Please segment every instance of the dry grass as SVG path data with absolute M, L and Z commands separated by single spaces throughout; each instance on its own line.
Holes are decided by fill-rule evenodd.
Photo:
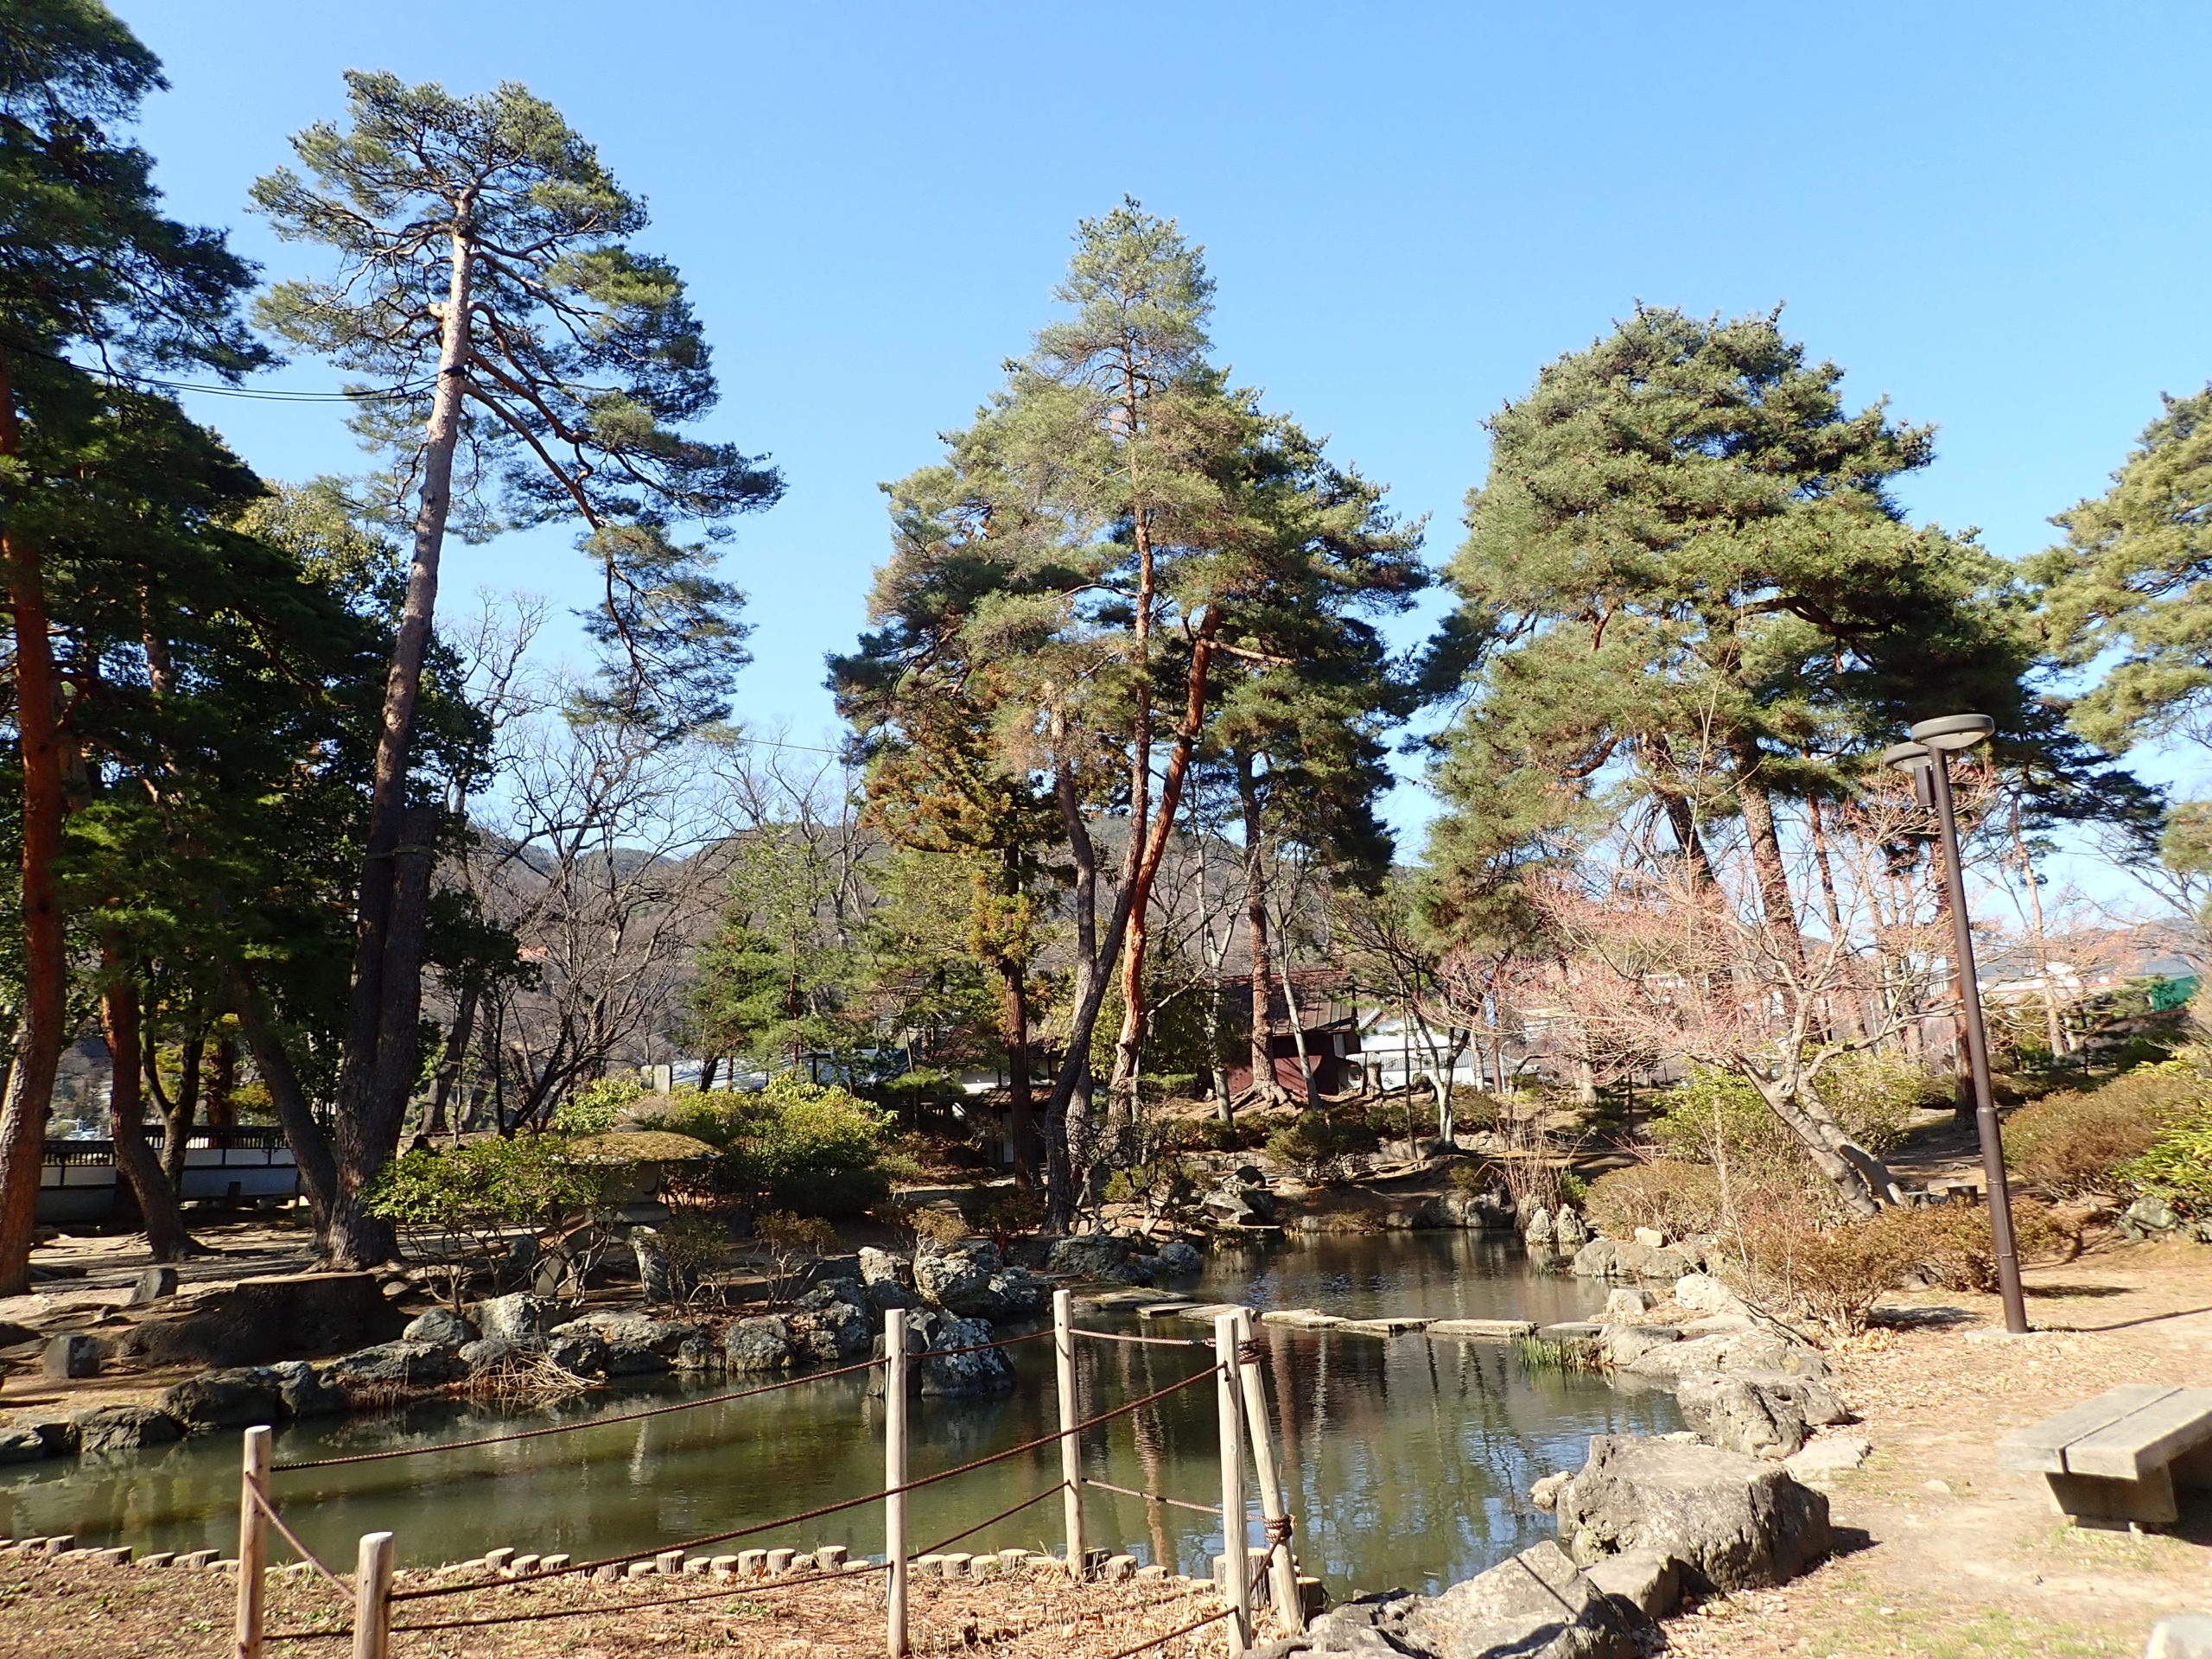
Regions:
M 738 1659 L 847 1659 L 883 1651 L 885 1617 L 880 1575 L 778 1591 L 766 1584 L 683 1605 L 652 1608 L 645 1604 L 719 1588 L 712 1580 L 648 1578 L 610 1586 L 576 1579 L 511 1581 L 432 1602 L 401 1605 L 397 1624 L 533 1616 L 532 1621 L 393 1636 L 391 1659 L 608 1659 L 645 1653 L 710 1651 Z M 235 1581 L 226 1573 L 109 1567 L 36 1558 L 0 1557 L 0 1653 L 67 1659 L 224 1659 L 231 1651 Z M 915 1579 L 911 1586 L 910 1630 L 916 1656 L 987 1652 L 1001 1659 L 1097 1659 L 1167 1633 L 1220 1607 L 1209 1588 L 1185 1581 L 1079 1585 L 1040 1575 L 969 1583 Z M 327 1637 L 270 1643 L 270 1659 L 319 1659 L 348 1653 L 349 1611 L 329 1586 L 287 1576 L 270 1579 L 268 1630 L 325 1630 Z M 1220 1630 L 1211 1625 L 1152 1650 L 1167 1659 L 1196 1659 L 1220 1652 Z

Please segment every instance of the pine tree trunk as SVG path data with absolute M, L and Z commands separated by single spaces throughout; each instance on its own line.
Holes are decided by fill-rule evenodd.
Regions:
M 390 1226 L 360 1207 L 364 1191 L 394 1154 L 417 1058 L 423 907 L 403 901 L 406 845 L 422 845 L 421 863 L 429 864 L 428 834 L 410 831 L 407 783 L 423 665 L 432 631 L 469 352 L 474 254 L 463 227 L 453 232 L 448 299 L 444 311 L 439 372 L 426 436 L 421 489 L 404 603 L 388 671 L 358 905 L 356 951 L 339 1084 L 336 1149 L 338 1187 L 329 1220 L 327 1249 L 332 1266 L 363 1268 L 391 1258 L 396 1243 Z
M 1274 1103 L 1283 1096 L 1274 1073 L 1272 1049 L 1272 948 L 1269 926 L 1268 889 L 1262 805 L 1249 754 L 1237 756 L 1237 788 L 1243 825 L 1246 865 L 1245 919 L 1249 976 L 1249 1059 L 1253 1099 L 1262 1105 Z
M 27 1292 L 45 1131 L 60 1056 L 66 1041 L 67 967 L 65 925 L 57 878 L 65 805 L 57 714 L 59 690 L 41 558 L 27 540 L 0 523 L 0 569 L 3 569 L 15 645 L 16 712 L 22 759 L 22 918 L 25 999 L 3 1104 L 0 1103 L 0 1296 Z M 0 461 L 20 454 L 21 434 L 7 361 L 0 353 Z
M 139 997 L 136 988 L 117 973 L 103 988 L 102 1026 L 111 1059 L 110 1131 L 118 1171 L 135 1199 L 153 1261 L 171 1262 L 197 1251 L 183 1218 L 179 1195 L 171 1186 L 145 1137 L 140 1065 Z M 112 948 L 103 950 L 104 964 L 113 973 L 118 959 Z
M 1765 923 L 1788 950 L 1802 957 L 1802 943 L 1770 795 L 1753 776 L 1759 758 L 1756 752 L 1746 747 L 1737 753 L 1737 790 Z
M 473 982 L 463 988 L 435 1076 L 432 1095 L 423 1126 L 423 1133 L 434 1135 L 445 1133 L 448 1127 L 448 1105 L 464 1065 L 467 1051 L 474 1033 L 476 1008 L 481 988 Z M 700 1084 L 702 1092 L 712 1087 L 711 1059 Z
M 1007 1056 L 1009 1091 L 1009 1135 L 1013 1147 L 1014 1176 L 1018 1187 L 1034 1188 L 1038 1179 L 1032 1093 L 1028 995 L 1025 971 L 1018 962 L 1004 968 L 1004 1029 L 1002 1036 Z

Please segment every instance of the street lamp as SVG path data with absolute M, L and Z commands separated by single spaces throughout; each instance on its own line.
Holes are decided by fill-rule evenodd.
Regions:
M 1986 1035 L 1962 880 L 1958 836 L 1948 771 L 1948 753 L 1973 747 L 1989 736 L 1995 724 L 1988 716 L 1967 714 L 1924 720 L 1909 728 L 1911 741 L 1884 750 L 1880 760 L 1911 775 L 1916 799 L 1937 812 L 1944 874 L 1954 931 L 1955 974 L 1965 1020 L 1968 1062 L 1975 1102 L 1975 1120 L 1985 1169 L 1987 1202 L 2006 1331 L 2018 1335 L 2029 1330 L 2019 1271 L 2000 1130 L 1992 1092 Z

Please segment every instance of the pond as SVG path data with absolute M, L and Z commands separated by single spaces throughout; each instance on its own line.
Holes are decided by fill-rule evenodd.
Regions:
M 1297 1332 L 1268 1325 L 1260 1338 L 1301 1563 L 1338 1596 L 1395 1586 L 1433 1589 L 1478 1571 L 1551 1532 L 1525 1494 L 1537 1476 L 1580 1463 L 1591 1433 L 1667 1432 L 1679 1427 L 1672 1395 L 1524 1367 L 1511 1344 Z M 876 1490 L 882 1484 L 881 1411 L 858 1375 L 823 1380 L 763 1396 L 505 1445 L 276 1476 L 279 1507 L 311 1548 L 344 1568 L 361 1533 L 391 1529 L 403 1565 L 467 1559 L 496 1547 L 594 1558 L 723 1532 Z M 1532 1271 L 1515 1242 L 1464 1232 L 1299 1238 L 1266 1249 L 1215 1254 L 1194 1294 L 1261 1308 L 1309 1306 L 1351 1317 L 1576 1319 L 1602 1305 L 1604 1286 Z M 238 1440 L 224 1433 L 109 1461 L 22 1465 L 0 1478 L 0 1536 L 74 1532 L 81 1541 L 235 1553 Z M 1084 1449 L 1087 1475 L 1203 1504 L 1218 1498 L 1214 1391 L 1194 1387 L 1091 1433 Z M 522 1412 L 445 1403 L 292 1427 L 276 1438 L 278 1462 L 454 1440 L 620 1413 L 683 1397 L 672 1384 Z M 986 1400 L 917 1402 L 909 1467 L 915 1478 L 1048 1433 L 1055 1427 L 1049 1340 L 1011 1348 L 1021 1380 L 1015 1392 Z M 1093 1491 L 1085 1493 L 1089 1541 L 1200 1575 L 1222 1544 L 1218 1522 L 1198 1513 Z M 1050 1445 L 912 1496 L 909 1537 L 919 1549 L 1057 1481 L 1057 1448 Z M 1196 1349 L 1086 1342 L 1078 1345 L 1079 1389 L 1086 1415 L 1160 1389 L 1209 1363 Z M 873 1504 L 723 1548 L 845 1543 L 856 1559 L 880 1549 L 880 1507 Z M 1048 1499 L 958 1547 L 1058 1548 L 1058 1502 Z M 1180 1323 L 1143 1329 L 1195 1336 L 1202 1327 Z M 1084 1324 L 1138 1330 L 1101 1313 Z

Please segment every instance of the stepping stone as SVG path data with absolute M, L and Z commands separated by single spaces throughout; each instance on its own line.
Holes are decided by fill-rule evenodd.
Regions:
M 1342 1317 L 1308 1308 L 1269 1310 L 1259 1315 L 1262 1322 L 1301 1329 L 1326 1329 L 1342 1326 L 1349 1322 Z
M 515 1552 L 512 1547 L 501 1547 L 486 1552 L 482 1559 L 485 1567 L 488 1570 L 497 1572 L 504 1568 L 513 1558 Z
M 661 1574 L 672 1577 L 680 1575 L 683 1570 L 684 1554 L 682 1550 L 669 1550 L 658 1553 L 654 1558 L 654 1566 Z
M 1432 1338 L 1452 1339 L 1513 1340 L 1535 1335 L 1537 1328 L 1534 1321 L 1512 1319 L 1449 1319 L 1433 1321 L 1427 1326 L 1426 1334 Z
M 782 1576 L 791 1573 L 797 1554 L 793 1548 L 772 1548 L 767 1552 L 766 1564 L 767 1573 L 772 1576 Z
M 50 1557 L 59 1557 L 69 1552 L 76 1545 L 73 1535 L 60 1535 L 47 1538 L 41 1548 L 43 1554 Z M 212 1560 L 216 1552 L 211 1551 L 207 1553 Z
M 842 1570 L 847 1562 L 848 1548 L 842 1545 L 827 1545 L 817 1548 L 814 1556 L 817 1570 L 827 1572 Z
M 540 1575 L 564 1572 L 570 1566 L 571 1557 L 568 1553 L 556 1553 L 542 1556 L 537 1564 L 537 1570 Z
M 1139 1318 L 1144 1319 L 1162 1319 L 1179 1317 L 1198 1305 L 1187 1301 L 1145 1303 L 1135 1309 Z
M 103 1565 L 118 1566 L 128 1564 L 132 1560 L 133 1549 L 128 1546 L 119 1546 L 91 1550 L 84 1553 L 92 1560 Z M 305 1570 L 306 1563 L 300 1563 L 301 1569 Z
M 733 1576 L 737 1571 L 740 1557 L 734 1553 L 713 1556 L 710 1560 L 709 1570 L 711 1576 L 723 1578 Z
M 1152 1303 L 1154 1300 L 1148 1293 L 1135 1290 L 1120 1290 L 1089 1294 L 1074 1298 L 1074 1305 L 1078 1308 L 1108 1312 L 1118 1312 L 1141 1308 Z
M 1031 1558 L 1029 1553 L 1016 1547 L 1000 1550 L 997 1554 L 1002 1573 L 1011 1575 L 1026 1568 Z
M 944 1557 L 939 1554 L 931 1554 L 915 1558 L 912 1563 L 912 1569 L 918 1577 L 944 1577 Z
M 1357 1333 L 1385 1337 L 1394 1337 L 1422 1332 L 1432 1321 L 1423 1318 L 1391 1317 L 1348 1321 L 1343 1328 Z
M 943 1575 L 949 1580 L 967 1578 L 969 1561 L 974 1558 L 967 1552 L 950 1552 L 941 1557 Z
M 173 1551 L 156 1551 L 137 1558 L 135 1564 L 143 1568 L 162 1568 L 169 1566 L 176 1560 L 176 1554 Z
M 1600 1336 L 1603 1328 L 1599 1323 L 1592 1321 L 1567 1321 L 1542 1326 L 1535 1333 L 1540 1339 L 1558 1342 L 1592 1340 Z
M 1238 1313 L 1246 1311 L 1242 1305 L 1224 1303 L 1185 1305 L 1175 1316 L 1185 1320 L 1210 1325 L 1219 1316 Z
M 623 1577 L 623 1570 L 620 1564 L 608 1563 L 597 1567 L 592 1573 L 593 1580 L 596 1582 L 615 1582 Z
M 1134 1576 L 1138 1581 L 1162 1581 L 1166 1576 L 1166 1568 L 1163 1564 L 1154 1563 L 1138 1567 Z
M 204 1549 L 179 1554 L 174 1559 L 174 1565 L 178 1567 L 191 1570 L 204 1570 L 217 1560 L 218 1551 L 212 1549 Z
M 1123 1582 L 1134 1578 L 1138 1564 L 1135 1557 L 1128 1554 L 1117 1554 L 1109 1558 L 1102 1570 L 1102 1578 L 1108 1582 Z
M 978 1554 L 972 1557 L 968 1564 L 967 1575 L 972 1580 L 986 1580 L 999 1577 L 1001 1569 L 996 1554 Z
M 753 1548 L 740 1551 L 737 1560 L 737 1571 L 742 1577 L 758 1577 L 765 1572 L 767 1553 L 765 1548 Z
M 628 1580 L 634 1580 L 658 1574 L 659 1570 L 658 1561 L 650 1560 L 629 1561 L 625 1569 L 625 1575 Z
M 508 1565 L 508 1570 L 513 1577 L 524 1577 L 532 1574 L 538 1567 L 541 1558 L 534 1554 L 524 1554 L 514 1556 Z
M 685 1558 L 682 1564 L 682 1573 L 686 1575 L 702 1575 L 708 1572 L 711 1564 L 711 1557 L 701 1555 Z

